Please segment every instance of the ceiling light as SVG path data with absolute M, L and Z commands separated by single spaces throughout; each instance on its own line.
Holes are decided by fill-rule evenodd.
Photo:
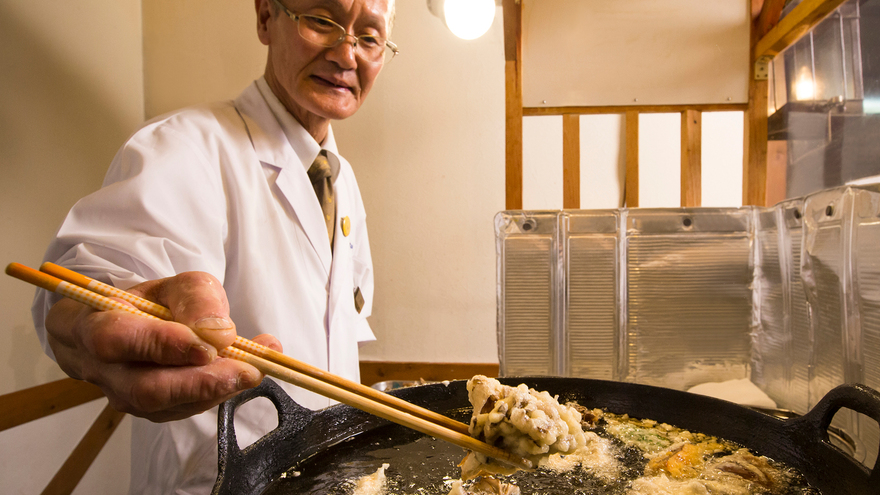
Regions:
M 486 33 L 494 21 L 496 6 L 496 0 L 427 0 L 429 10 L 436 16 L 442 19 L 448 28 L 458 37 L 467 40 L 475 39 Z

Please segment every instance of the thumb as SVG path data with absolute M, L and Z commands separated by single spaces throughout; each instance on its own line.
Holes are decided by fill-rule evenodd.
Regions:
M 157 299 L 168 307 L 176 321 L 189 327 L 202 339 L 219 350 L 231 345 L 237 336 L 235 326 L 229 316 L 229 306 L 225 291 L 220 282 L 210 274 L 203 272 L 185 272 L 163 280 L 157 286 Z

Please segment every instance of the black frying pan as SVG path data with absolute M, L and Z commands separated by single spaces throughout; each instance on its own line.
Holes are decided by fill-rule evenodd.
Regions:
M 629 383 L 573 378 L 527 377 L 501 379 L 502 383 L 513 385 L 524 383 L 537 390 L 545 390 L 559 397 L 560 402 L 574 401 L 588 408 L 603 408 L 614 413 L 625 413 L 638 418 L 648 418 L 737 442 L 760 454 L 785 463 L 802 472 L 811 484 L 827 495 L 880 495 L 880 461 L 870 470 L 830 443 L 827 429 L 835 413 L 845 407 L 866 415 L 880 423 L 880 393 L 862 385 L 842 385 L 832 390 L 805 416 L 785 420 L 722 400 L 670 389 Z M 377 457 L 370 450 L 397 451 L 398 446 L 422 435 L 348 406 L 340 405 L 314 412 L 300 406 L 268 378 L 259 386 L 221 405 L 218 429 L 219 455 L 219 474 L 213 494 L 260 495 L 283 481 L 283 477 L 296 474 L 296 468 L 311 458 L 333 473 L 357 463 L 349 459 Z M 426 408 L 468 421 L 469 407 L 464 380 L 448 384 L 435 384 L 399 389 L 392 394 Z M 266 397 L 274 403 L 279 412 L 279 427 L 243 450 L 238 448 L 233 423 L 236 407 L 256 397 Z M 413 461 L 413 457 L 435 458 L 437 445 L 426 443 L 391 460 L 392 465 Z M 367 474 L 379 467 L 377 461 L 360 473 Z M 449 467 L 450 476 L 458 476 L 453 462 Z M 455 450 L 452 456 L 464 454 L 460 448 L 448 446 Z M 311 475 L 307 469 L 302 476 Z

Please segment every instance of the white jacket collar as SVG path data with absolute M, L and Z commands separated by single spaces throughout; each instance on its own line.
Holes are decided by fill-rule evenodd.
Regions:
M 321 150 L 326 149 L 338 157 L 338 152 L 332 128 L 328 126 L 328 133 L 323 144 L 319 144 L 291 114 L 272 91 L 263 76 L 255 81 L 255 85 L 278 122 L 284 134 L 306 170 L 307 171 Z M 331 158 L 330 162 L 334 181 L 338 174 L 339 168 L 338 160 Z
M 234 102 L 234 106 L 244 121 L 257 158 L 264 164 L 279 169 L 276 181 L 279 190 L 295 212 L 312 245 L 320 257 L 326 273 L 330 273 L 332 254 L 323 213 L 306 172 L 322 147 L 288 113 L 290 120 L 287 127 L 291 130 L 291 134 L 286 133 L 267 100 L 259 89 L 259 80 L 244 90 Z M 336 148 L 332 133 L 329 133 L 325 144 L 330 144 L 325 148 L 335 152 Z M 293 142 L 300 144 L 297 148 L 307 148 L 307 154 L 303 156 L 303 151 L 292 147 Z

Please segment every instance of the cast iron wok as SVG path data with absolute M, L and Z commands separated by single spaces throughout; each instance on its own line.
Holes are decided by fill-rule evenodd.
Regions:
M 880 458 L 870 471 L 830 442 L 827 430 L 835 413 L 842 408 L 848 408 L 880 422 L 880 393 L 863 385 L 842 385 L 832 390 L 808 413 L 798 418 L 783 419 L 718 399 L 664 388 L 629 383 L 573 378 L 531 377 L 510 377 L 499 380 L 508 385 L 523 383 L 537 390 L 545 390 L 559 397 L 560 402 L 574 401 L 588 408 L 603 408 L 614 413 L 626 413 L 633 417 L 652 419 L 737 442 L 760 454 L 785 463 L 803 473 L 809 482 L 825 495 L 880 495 Z M 221 405 L 218 423 L 219 473 L 213 493 L 220 495 L 255 495 L 264 492 L 269 485 L 301 462 L 314 456 L 350 448 L 344 441 L 379 428 L 387 428 L 391 435 L 409 435 L 409 430 L 345 405 L 339 405 L 318 411 L 312 411 L 299 406 L 273 381 L 266 379 L 259 387 L 245 392 Z M 278 428 L 244 449 L 238 449 L 233 422 L 236 407 L 257 397 L 266 397 L 278 408 Z M 444 414 L 461 416 L 469 405 L 464 381 L 455 381 L 448 384 L 435 384 L 399 389 L 391 394 L 421 406 Z

